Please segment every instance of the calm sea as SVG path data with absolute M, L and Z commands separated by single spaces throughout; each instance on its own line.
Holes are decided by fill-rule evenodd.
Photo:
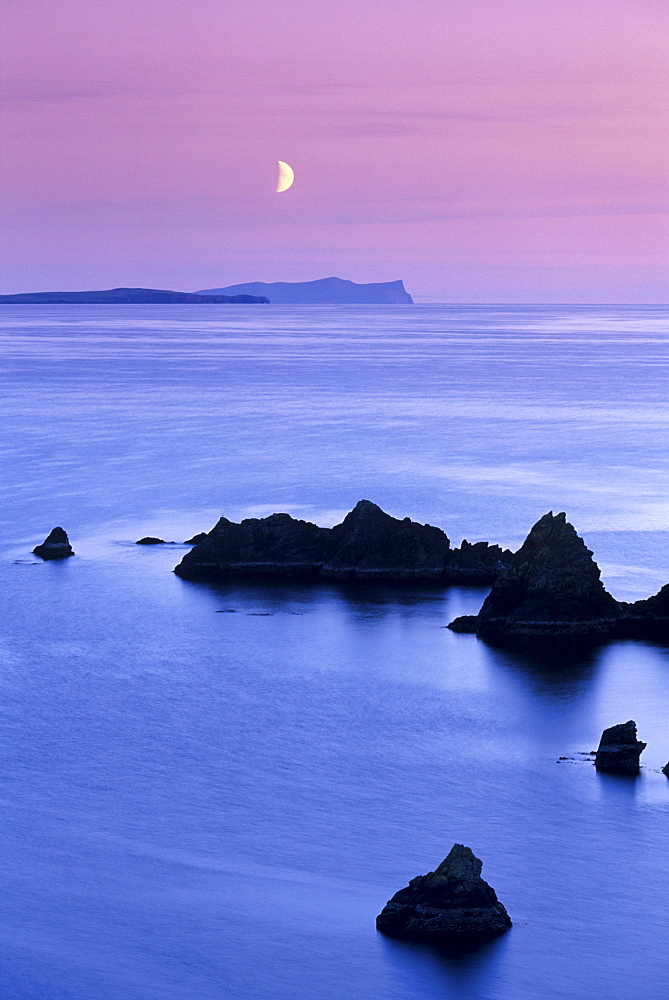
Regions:
M 234 519 L 282 511 L 331 525 L 363 497 L 393 513 L 443 526 L 453 541 L 485 539 L 515 546 L 546 510 L 564 510 L 594 551 L 609 589 L 622 600 L 650 595 L 669 580 L 669 322 L 662 307 L 487 307 L 3 306 L 0 313 L 2 450 L 0 676 L 3 879 L 0 926 L 1 1000 L 620 1000 L 665 998 L 669 971 L 669 782 L 660 769 L 669 759 L 669 648 L 635 641 L 542 657 L 501 652 L 443 627 L 456 615 L 477 611 L 486 590 L 352 589 L 333 586 L 193 584 L 171 574 L 185 547 L 137 548 L 135 539 L 148 532 L 178 543 L 224 514 Z M 478 952 L 451 958 L 377 936 L 373 919 L 388 898 L 412 877 L 436 867 L 455 841 L 472 846 L 515 924 L 510 934 Z M 602 728 L 633 717 L 649 744 L 638 781 L 597 775 L 577 754 L 595 748 Z M 42 564 L 29 553 L 56 523 L 67 528 L 78 556 L 62 564 Z

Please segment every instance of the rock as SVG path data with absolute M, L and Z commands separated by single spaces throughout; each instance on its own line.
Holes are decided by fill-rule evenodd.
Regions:
M 620 604 L 625 616 L 621 626 L 621 633 L 626 637 L 656 639 L 666 639 L 669 635 L 669 584 L 662 587 L 658 593 L 648 598 L 632 603 Z
M 476 634 L 479 624 L 478 616 L 474 615 L 465 615 L 457 618 L 447 626 L 450 629 L 455 632 L 465 634 Z
M 669 778 L 669 762 L 663 767 L 662 772 L 664 774 Z
M 267 576 L 359 582 L 410 582 L 444 584 L 459 580 L 492 582 L 511 554 L 485 542 L 469 545 L 466 541 L 460 549 L 451 550 L 449 538 L 440 528 L 390 516 L 370 501 L 361 500 L 338 526 L 323 528 L 283 513 L 260 519 L 244 519 L 240 525 L 222 517 L 212 531 L 205 535 L 174 569 L 177 574 L 188 579 L 217 579 L 229 576 Z
M 597 770 L 609 773 L 628 775 L 637 775 L 640 769 L 639 758 L 647 744 L 637 739 L 636 723 L 632 720 L 625 723 L 604 729 L 595 758 L 595 766 Z
M 326 557 L 328 529 L 321 528 L 311 522 L 295 519 L 284 513 L 275 513 L 265 519 L 249 518 L 238 524 L 222 517 L 205 539 L 188 552 L 175 569 L 175 573 L 185 579 L 218 579 L 233 576 L 274 576 L 315 580 Z
M 394 518 L 370 501 L 361 500 L 340 524 L 331 529 L 327 542 L 327 554 L 320 572 L 321 576 L 329 579 L 433 581 L 438 583 L 442 579 L 450 545 L 449 539 L 440 528 L 414 522 L 408 517 L 401 520 Z
M 456 843 L 436 871 L 412 879 L 407 887 L 396 893 L 385 906 L 376 921 L 376 928 L 389 936 L 449 947 L 475 944 L 492 938 L 508 930 L 512 923 L 505 908 L 499 901 L 494 890 L 481 877 L 482 863 L 469 848 Z
M 510 563 L 513 557 L 513 551 L 503 549 L 498 545 L 492 545 L 487 542 L 481 542 L 471 543 L 464 539 L 459 548 L 451 549 L 445 568 L 443 576 L 444 581 L 453 584 L 489 584 L 495 581 Z
M 477 617 L 476 634 L 480 636 L 495 636 L 596 635 L 612 633 L 623 614 L 620 604 L 605 590 L 600 578 L 600 571 L 590 551 L 563 514 L 549 512 L 534 525 L 522 546 L 496 580 Z M 456 631 L 464 629 L 457 618 L 450 626 Z M 468 632 L 471 626 L 465 621 L 464 626 Z
M 58 526 L 51 531 L 43 543 L 35 547 L 32 551 L 44 560 L 59 560 L 74 556 L 74 552 L 69 542 L 68 536 L 66 532 L 62 527 Z
M 164 540 L 160 538 L 152 536 L 146 536 L 136 541 L 136 544 L 141 545 L 151 545 L 166 544 Z
M 189 539 L 182 544 L 194 545 L 198 544 L 203 541 L 207 536 L 207 532 L 199 532 L 194 535 Z

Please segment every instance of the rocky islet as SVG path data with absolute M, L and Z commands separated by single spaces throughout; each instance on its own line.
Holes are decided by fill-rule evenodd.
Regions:
M 310 580 L 337 580 L 347 582 L 389 582 L 446 584 L 461 582 L 491 583 L 513 557 L 511 552 L 485 542 L 471 544 L 465 541 L 459 548 L 451 549 L 449 538 L 441 528 L 405 519 L 394 518 L 370 501 L 360 500 L 340 524 L 328 529 L 280 512 L 265 518 L 250 518 L 237 523 L 222 517 L 213 529 L 180 562 L 174 571 L 184 579 L 213 579 L 261 576 Z
M 62 527 L 58 526 L 53 528 L 42 544 L 39 544 L 32 550 L 34 554 L 46 561 L 54 561 L 66 559 L 75 555 L 74 551 L 71 545 L 66 531 Z
M 262 518 L 249 518 L 236 523 L 222 516 L 211 531 L 197 533 L 183 543 L 192 547 L 173 571 L 187 580 L 263 577 L 376 583 L 463 584 L 491 584 L 491 589 L 477 615 L 460 616 L 448 624 L 451 631 L 474 634 L 483 639 L 504 640 L 567 637 L 585 639 L 633 638 L 666 640 L 669 635 L 669 583 L 651 597 L 631 603 L 617 601 L 602 585 L 600 570 L 590 550 L 563 513 L 548 512 L 532 528 L 516 554 L 493 543 L 464 541 L 454 549 L 442 528 L 390 516 L 370 500 L 360 500 L 338 525 L 328 529 L 281 512 Z M 64 529 L 57 526 L 33 552 L 45 560 L 65 559 L 75 554 Z M 158 536 L 143 536 L 136 544 L 146 546 L 168 544 Z
M 493 582 L 490 592 L 477 615 L 457 617 L 449 626 L 453 631 L 471 633 L 490 640 L 537 639 L 546 637 L 597 638 L 655 638 L 669 635 L 669 584 L 653 597 L 633 603 L 619 602 L 604 588 L 599 568 L 591 552 L 563 513 L 555 514 L 551 511 L 542 517 L 532 528 L 523 544 Z
M 493 889 L 481 876 L 482 864 L 469 847 L 455 843 L 448 855 L 435 871 L 412 879 L 406 887 L 400 890 L 390 899 L 376 919 L 377 929 L 388 936 L 427 943 L 437 947 L 459 948 L 483 943 L 507 931 L 512 925 L 509 915 Z
M 640 768 L 640 756 L 647 744 L 637 739 L 637 728 L 634 720 L 630 720 L 625 723 L 612 726 L 603 731 L 595 757 L 595 766 L 598 771 L 631 776 L 638 775 Z

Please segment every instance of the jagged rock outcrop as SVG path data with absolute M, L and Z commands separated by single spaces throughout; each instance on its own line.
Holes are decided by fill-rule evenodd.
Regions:
M 440 528 L 390 516 L 370 501 L 361 500 L 339 525 L 327 529 L 280 512 L 265 518 L 247 518 L 239 524 L 222 517 L 213 530 L 188 553 L 174 571 L 185 579 L 217 579 L 233 576 L 266 576 L 348 581 L 446 583 L 461 581 L 491 582 L 513 555 L 487 543 L 464 544 L 461 549 L 451 549 L 448 537 Z
M 534 525 L 522 546 L 495 582 L 478 615 L 455 620 L 450 627 L 457 631 L 469 631 L 481 636 L 597 635 L 612 633 L 623 614 L 620 604 L 605 590 L 600 578 L 600 571 L 590 551 L 563 513 L 555 514 L 549 512 Z
M 153 536 L 145 536 L 136 541 L 136 545 L 146 545 L 148 546 L 153 545 L 166 544 L 164 540 L 160 538 Z
M 474 944 L 488 940 L 508 930 L 512 925 L 509 915 L 490 885 L 481 878 L 482 863 L 469 848 L 456 843 L 436 871 L 412 879 L 407 887 L 396 893 L 389 901 L 376 919 L 377 929 L 390 936 L 405 939 L 422 941 L 436 946 L 455 947 Z
M 595 758 L 595 766 L 597 770 L 609 773 L 628 775 L 638 775 L 640 768 L 640 756 L 647 744 L 637 739 L 637 731 L 636 724 L 632 719 L 625 723 L 613 726 L 604 730 L 600 742 Z
M 369 501 L 362 500 L 346 516 L 343 522 L 330 530 L 326 543 L 328 550 L 320 574 L 328 579 L 391 580 L 415 580 L 440 582 L 450 545 L 447 535 L 439 528 L 414 522 L 408 517 L 401 520 L 394 518 Z
M 664 774 L 669 778 L 669 762 L 663 767 L 662 772 Z
M 57 525 L 49 534 L 43 543 L 35 547 L 32 551 L 44 560 L 61 560 L 75 555 L 74 551 L 71 546 L 66 531 L 61 527 Z
M 464 539 L 459 548 L 451 549 L 443 576 L 444 582 L 468 584 L 488 584 L 495 580 L 510 563 L 514 553 L 507 549 L 502 549 L 499 545 L 482 542 L 471 543 Z
M 265 518 L 248 518 L 237 524 L 222 516 L 210 533 L 185 556 L 175 569 L 175 573 L 185 579 L 218 579 L 233 576 L 270 576 L 303 579 L 315 579 L 325 559 L 327 530 L 309 522 L 296 519 L 285 513 L 277 513 Z

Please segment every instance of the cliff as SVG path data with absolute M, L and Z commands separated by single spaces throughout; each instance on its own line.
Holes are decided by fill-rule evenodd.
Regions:
M 462 582 L 492 582 L 513 555 L 487 543 L 463 544 L 462 549 L 451 549 L 449 538 L 440 528 L 390 516 L 370 501 L 361 500 L 339 525 L 327 529 L 280 512 L 262 519 L 250 518 L 236 524 L 223 516 L 213 529 L 181 560 L 174 573 L 186 579 L 213 579 L 260 576 L 368 582 L 429 582 L 439 584 Z
M 250 294 L 256 296 L 267 296 L 272 304 L 411 304 L 414 300 L 406 291 L 401 280 L 382 283 L 359 284 L 335 277 L 305 282 L 277 282 L 273 283 L 255 282 L 234 285 L 222 288 L 204 290 L 199 294 Z
M 269 301 L 266 297 L 246 294 L 233 295 L 189 293 L 167 290 L 139 288 L 118 288 L 100 291 L 19 293 L 12 295 L 0 295 L 0 304 L 164 304 L 265 303 Z

